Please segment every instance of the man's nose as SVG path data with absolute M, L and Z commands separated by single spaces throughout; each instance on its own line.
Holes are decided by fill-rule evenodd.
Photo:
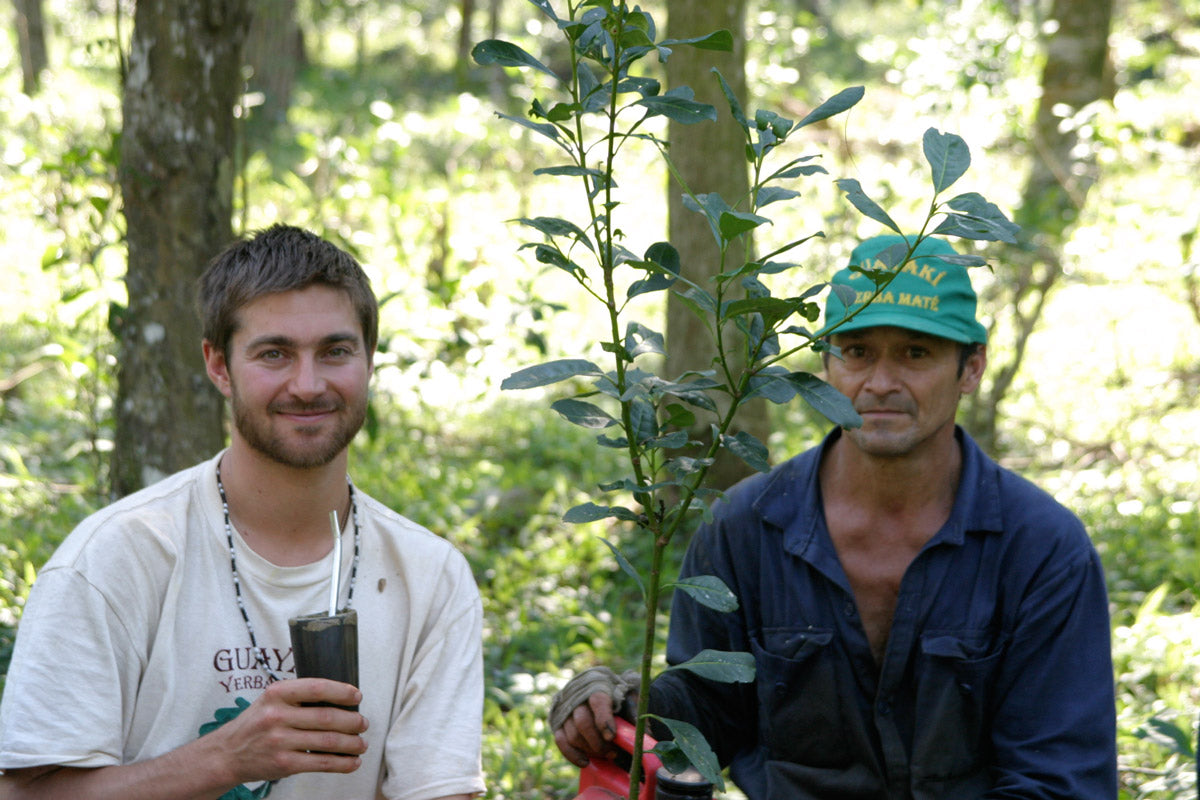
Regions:
M 325 381 L 315 357 L 306 355 L 298 358 L 290 383 L 291 391 L 298 396 L 309 397 L 320 394 L 325 390 Z
M 866 390 L 878 395 L 884 395 L 897 390 L 900 384 L 897 366 L 888 358 L 879 358 L 872 365 L 863 386 Z

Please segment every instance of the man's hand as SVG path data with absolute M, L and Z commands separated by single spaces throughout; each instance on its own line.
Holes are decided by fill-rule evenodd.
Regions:
M 357 712 L 326 706 L 308 706 L 302 704 L 327 703 L 343 706 L 356 706 L 361 700 L 361 692 L 351 685 L 323 679 L 306 678 L 276 682 L 270 685 L 256 701 L 236 718 L 199 740 L 212 739 L 211 745 L 218 745 L 230 762 L 230 777 L 234 784 L 277 779 L 303 772 L 350 773 L 360 766 L 366 743 L 361 734 L 367 730 L 367 720 Z
M 350 773 L 359 767 L 367 745 L 361 734 L 367 730 L 367 720 L 359 713 L 332 707 L 308 707 L 301 704 L 323 702 L 352 707 L 361 701 L 361 692 L 352 685 L 321 679 L 296 679 L 272 683 L 259 698 L 234 719 L 210 733 L 158 757 L 137 763 L 94 768 L 73 768 L 54 765 L 8 770 L 0 778 L 0 800 L 77 800 L 210 800 L 241 784 L 272 780 L 303 772 Z
M 616 734 L 614 714 L 618 708 L 627 719 L 635 714 L 641 676 L 631 670 L 619 676 L 608 667 L 596 665 L 572 677 L 553 699 L 549 714 L 549 723 L 559 749 L 567 759 L 577 766 L 584 768 L 592 757 L 611 757 L 620 751 L 612 742 Z
M 579 767 L 586 767 L 592 757 L 612 758 L 619 750 L 612 742 L 616 732 L 613 711 L 613 697 L 605 692 L 598 691 L 590 695 L 585 703 L 580 703 L 554 732 L 555 743 L 560 751 L 570 762 Z

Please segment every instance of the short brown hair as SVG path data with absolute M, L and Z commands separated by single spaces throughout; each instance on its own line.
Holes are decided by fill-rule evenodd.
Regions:
M 226 352 L 229 341 L 238 328 L 237 312 L 240 308 L 264 295 L 306 288 L 314 284 L 326 285 L 347 292 L 361 324 L 363 337 L 368 354 L 374 352 L 378 338 L 378 304 L 365 272 L 353 256 L 313 233 L 294 226 L 277 224 L 229 246 L 210 262 L 198 283 L 198 302 L 204 338 L 222 352 Z

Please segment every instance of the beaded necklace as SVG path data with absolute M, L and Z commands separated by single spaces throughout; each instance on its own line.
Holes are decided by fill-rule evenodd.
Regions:
M 236 600 L 249 636 L 256 665 L 266 672 L 270 682 L 276 682 L 281 680 L 270 668 L 262 651 L 258 646 L 254 630 L 245 606 L 240 586 L 241 582 L 236 562 L 233 534 L 226 494 L 221 477 L 219 462 L 216 469 L 217 486 L 221 501 Z M 351 573 L 349 578 L 347 598 L 345 608 L 349 610 L 351 606 L 360 552 L 360 535 L 356 499 L 353 484 L 347 476 L 354 534 L 354 540 Z

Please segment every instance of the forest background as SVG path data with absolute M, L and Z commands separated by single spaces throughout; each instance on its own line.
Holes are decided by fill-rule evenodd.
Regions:
M 1123 798 L 1180 798 L 1194 793 L 1195 723 L 1200 702 L 1200 269 L 1195 243 L 1200 157 L 1200 1 L 1075 1 L 748 0 L 744 3 L 646 3 L 655 16 L 687 13 L 699 34 L 738 23 L 749 107 L 768 106 L 798 117 L 847 85 L 865 85 L 865 99 L 848 114 L 812 130 L 801 144 L 830 171 L 827 183 L 810 183 L 797 212 L 775 218 L 773 227 L 826 233 L 803 251 L 806 277 L 821 281 L 841 266 L 857 238 L 881 232 L 848 207 L 831 179 L 854 176 L 900 220 L 923 213 L 922 131 L 931 126 L 964 136 L 974 156 L 969 182 L 1030 229 L 1032 258 L 999 246 L 982 250 L 994 267 L 974 271 L 990 333 L 991 378 L 962 419 L 1001 462 L 1036 481 L 1084 518 L 1105 563 L 1112 598 Z M 539 78 L 477 67 L 467 57 L 472 42 L 495 35 L 553 55 L 540 13 L 518 0 L 445 4 L 417 0 L 264 0 L 249 33 L 233 138 L 230 226 L 236 233 L 283 220 L 313 228 L 358 253 L 383 300 L 383 330 L 369 423 L 356 446 L 352 471 L 362 488 L 454 542 L 471 560 L 487 610 L 485 748 L 490 798 L 570 797 L 574 773 L 555 751 L 543 721 L 549 696 L 577 669 L 595 662 L 631 666 L 640 643 L 633 588 L 598 537 L 601 533 L 635 555 L 644 546 L 615 525 L 566 525 L 559 518 L 613 471 L 612 456 L 546 408 L 546 397 L 500 394 L 499 382 L 522 365 L 593 349 L 592 321 L 570 286 L 521 251 L 513 220 L 563 203 L 556 187 L 530 175 L 546 158 L 545 148 L 493 112 L 523 114 Z M 138 310 L 127 283 L 132 241 L 121 183 L 122 90 L 130 63 L 134 3 L 17 0 L 15 23 L 0 44 L 0 252 L 4 282 L 0 307 L 0 672 L 35 572 L 72 526 L 114 494 L 121 336 Z M 1096 87 L 1090 102 L 1041 105 L 1055 78 L 1044 69 L 1072 15 L 1104 20 L 1102 62 L 1076 61 L 1066 85 Z M 622 183 L 651 242 L 667 230 L 668 177 L 650 153 Z M 773 462 L 818 441 L 827 424 L 797 403 L 761 413 Z M 1049 161 L 1066 167 L 1050 179 L 1069 190 L 1051 203 L 1036 182 Z M 1049 142 L 1065 149 L 1056 162 L 1039 150 Z M 187 274 L 167 276 L 189 290 Z

